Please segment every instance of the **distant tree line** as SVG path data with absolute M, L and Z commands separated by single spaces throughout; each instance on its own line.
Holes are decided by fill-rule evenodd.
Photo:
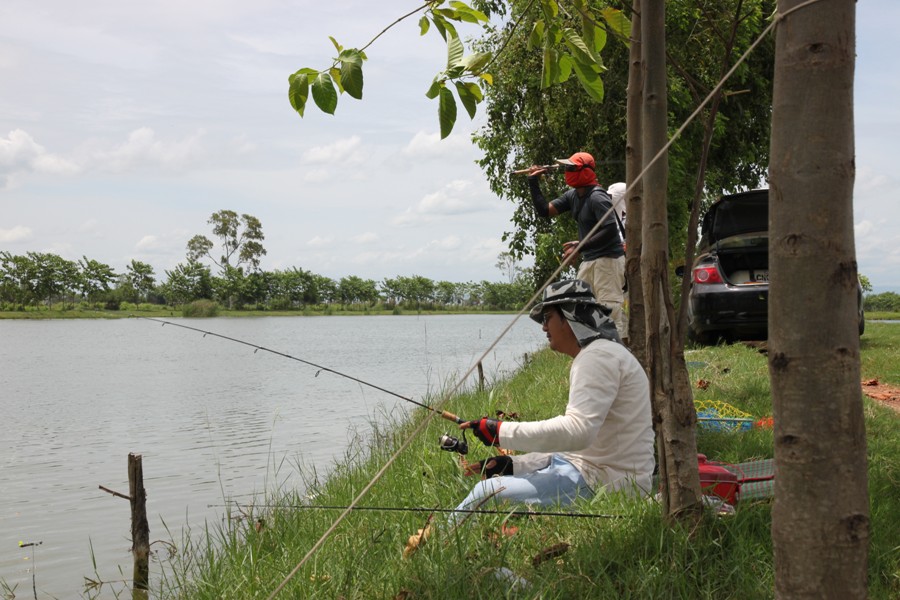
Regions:
M 132 259 L 123 273 L 118 273 L 110 266 L 86 257 L 74 262 L 50 253 L 28 252 L 22 256 L 0 251 L 0 309 L 7 311 L 57 307 L 65 310 L 80 307 L 115 310 L 131 308 L 141 304 L 176 307 L 183 306 L 198 300 L 209 300 L 233 310 L 303 310 L 309 307 L 339 307 L 343 309 L 364 310 L 373 308 L 418 310 L 453 309 L 514 310 L 522 307 L 533 291 L 533 284 L 527 270 L 517 269 L 508 282 L 464 282 L 436 281 L 420 275 L 398 276 L 377 281 L 350 275 L 337 280 L 298 267 L 271 271 L 225 265 L 216 276 L 210 267 L 191 257 L 171 270 L 158 282 L 154 270 L 149 264 Z
M 864 310 L 872 312 L 900 312 L 900 294 L 893 292 L 886 292 L 882 293 L 865 295 L 864 299 Z

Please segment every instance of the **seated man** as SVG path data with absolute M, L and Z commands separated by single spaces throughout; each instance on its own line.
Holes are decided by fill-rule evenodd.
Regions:
M 575 279 L 554 283 L 545 290 L 542 301 L 531 310 L 530 317 L 543 325 L 552 349 L 572 357 L 568 403 L 564 414 L 546 420 L 531 422 L 505 422 L 487 418 L 462 423 L 459 428 L 472 430 L 475 436 L 487 445 L 528 452 L 520 455 L 495 457 L 471 466 L 470 473 L 481 471 L 487 478 L 478 483 L 456 510 L 474 510 L 487 498 L 542 505 L 571 504 L 579 497 L 589 498 L 604 491 L 619 490 L 629 493 L 650 493 L 655 459 L 648 378 L 639 362 L 621 343 L 607 308 L 599 304 L 586 281 Z M 462 520 L 463 513 L 454 513 L 454 521 Z

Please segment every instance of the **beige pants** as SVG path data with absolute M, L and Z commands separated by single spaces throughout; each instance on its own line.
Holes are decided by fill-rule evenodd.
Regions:
M 628 337 L 628 324 L 624 306 L 626 298 L 623 289 L 625 282 L 625 256 L 615 258 L 600 258 L 582 262 L 578 270 L 578 278 L 587 281 L 591 286 L 598 302 L 611 309 L 611 318 L 614 322 L 620 337 L 624 338 Z

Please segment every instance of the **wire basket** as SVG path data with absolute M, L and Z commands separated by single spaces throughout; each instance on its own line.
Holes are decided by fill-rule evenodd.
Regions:
M 701 429 L 712 431 L 732 432 L 747 431 L 753 428 L 754 420 L 752 416 L 725 402 L 717 400 L 699 400 L 694 402 L 698 420 L 698 425 Z

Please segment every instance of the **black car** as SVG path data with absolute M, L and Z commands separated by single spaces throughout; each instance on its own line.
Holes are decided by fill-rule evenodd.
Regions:
M 756 339 L 763 340 L 767 338 L 767 306 L 769 286 L 768 217 L 768 190 L 763 189 L 723 196 L 711 206 L 703 217 L 697 255 L 691 273 L 691 286 L 688 297 L 688 332 L 691 339 L 701 343 L 710 343 L 720 339 Z M 858 285 L 859 318 L 859 334 L 863 334 L 862 288 Z

